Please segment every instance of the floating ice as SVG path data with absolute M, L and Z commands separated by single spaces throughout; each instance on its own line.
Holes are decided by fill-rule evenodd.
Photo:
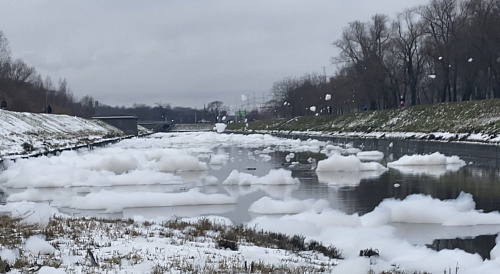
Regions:
M 344 171 L 368 171 L 383 170 L 387 170 L 387 168 L 378 163 L 374 162 L 370 162 L 366 163 L 361 162 L 360 159 L 353 155 L 345 156 L 334 154 L 327 159 L 319 161 L 316 170 L 318 172 Z
M 212 165 L 224 165 L 228 162 L 229 158 L 229 155 L 225 154 L 214 154 L 210 156 L 210 160 L 209 164 Z
M 363 151 L 356 153 L 356 156 L 361 160 L 368 161 L 379 161 L 383 159 L 384 155 L 384 153 L 379 151 Z
M 223 181 L 223 184 L 228 185 L 284 185 L 299 184 L 299 179 L 291 177 L 292 173 L 290 170 L 280 169 L 275 169 L 277 170 L 272 170 L 266 175 L 262 177 L 258 177 L 250 174 L 245 173 L 241 173 L 237 170 L 233 170 L 230 174 L 227 179 Z
M 465 165 L 465 162 L 458 157 L 454 156 L 447 157 L 439 152 L 436 152 L 431 154 L 425 155 L 410 155 L 412 156 L 406 155 L 402 156 L 399 160 L 394 161 L 387 164 L 388 167 L 401 166 L 410 166 L 433 165 L 445 165 L 450 164 Z
M 224 194 L 205 194 L 200 192 L 196 187 L 185 192 L 177 193 L 136 192 L 128 193 L 113 191 L 104 190 L 96 193 L 90 193 L 84 196 L 76 196 L 70 201 L 68 206 L 71 208 L 91 210 L 107 209 L 120 207 L 125 208 L 152 207 L 165 207 L 174 206 L 197 205 L 211 205 L 232 204 L 236 203 L 235 199 Z
M 444 201 L 420 194 L 414 194 L 409 196 L 403 200 L 399 200 L 392 198 L 386 199 L 375 208 L 375 210 L 362 216 L 363 224 L 368 225 L 382 225 L 390 223 L 411 223 L 434 224 L 441 224 L 445 226 L 460 226 L 493 224 L 500 225 L 500 212 L 485 213 L 475 210 L 475 203 L 472 198 L 471 194 L 462 192 L 456 200 L 444 200 Z
M 216 123 L 214 128 L 216 132 L 220 133 L 224 132 L 227 126 L 226 124 L 222 123 Z

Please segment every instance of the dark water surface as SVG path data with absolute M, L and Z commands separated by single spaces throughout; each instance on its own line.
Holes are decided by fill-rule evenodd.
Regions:
M 425 194 L 441 200 L 455 199 L 463 192 L 472 194 L 477 209 L 485 212 L 500 211 L 500 177 L 499 170 L 495 163 L 490 165 L 487 161 L 479 162 L 474 162 L 470 159 L 466 159 L 467 165 L 450 169 L 439 167 L 416 168 L 408 170 L 391 169 L 377 177 L 372 174 L 363 175 L 353 172 L 334 176 L 340 183 L 333 185 L 321 181 L 314 169 L 315 165 L 308 162 L 311 157 L 318 157 L 317 162 L 325 157 L 306 153 L 295 153 L 295 158 L 291 161 L 298 161 L 299 164 L 292 165 L 284 159 L 289 153 L 277 152 L 271 154 L 272 158 L 269 162 L 255 161 L 245 156 L 248 151 L 246 151 L 230 155 L 239 155 L 244 157 L 235 157 L 233 161 L 219 170 L 213 170 L 209 172 L 219 178 L 226 178 L 230 171 L 234 169 L 260 176 L 266 175 L 271 168 L 286 168 L 292 170 L 292 176 L 300 179 L 300 185 L 293 187 L 275 187 L 277 193 L 303 200 L 308 199 L 324 199 L 329 201 L 331 207 L 349 214 L 356 213 L 360 215 L 373 211 L 384 199 L 389 198 L 403 199 L 409 195 L 416 194 Z M 407 239 L 412 243 L 425 245 L 436 250 L 459 248 L 471 253 L 478 253 L 484 258 L 489 258 L 489 252 L 495 245 L 495 240 L 500 230 L 500 226 L 487 226 L 445 227 L 433 224 L 393 224 L 398 235 Z M 229 218 L 236 223 L 244 223 L 249 221 L 257 215 L 248 212 L 249 205 L 263 196 L 269 195 L 269 191 L 257 191 L 245 195 L 240 192 L 239 203 L 232 211 L 220 214 Z M 223 187 L 222 192 L 232 188 L 235 192 L 240 187 Z M 392 155 L 389 155 L 381 161 L 385 165 Z M 337 178 L 343 175 L 347 178 Z

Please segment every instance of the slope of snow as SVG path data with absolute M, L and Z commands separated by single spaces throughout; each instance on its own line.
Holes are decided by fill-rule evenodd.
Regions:
M 61 149 L 65 149 L 111 139 L 125 135 L 122 131 L 105 123 L 98 120 L 88 120 L 74 116 L 50 114 L 15 112 L 4 110 L 0 110 L 0 158 L 3 159 L 22 155 L 26 156 L 39 154 Z

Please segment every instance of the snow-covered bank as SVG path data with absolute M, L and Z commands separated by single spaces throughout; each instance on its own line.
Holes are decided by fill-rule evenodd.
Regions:
M 468 142 L 473 143 L 496 144 L 500 144 L 500 136 L 495 134 L 479 133 L 462 133 L 440 132 L 432 132 L 428 133 L 424 132 L 395 132 L 373 131 L 368 132 L 354 131 L 341 131 L 337 132 L 333 131 L 319 131 L 309 130 L 305 131 L 277 130 L 256 130 L 252 133 L 267 134 L 271 134 L 279 136 L 287 135 L 292 136 L 308 136 L 312 138 L 319 137 L 338 137 L 353 138 L 376 139 L 414 140 L 425 140 L 449 142 Z M 231 132 L 236 133 L 239 132 L 246 132 L 244 131 L 234 131 L 228 131 Z
M 307 115 L 290 118 L 264 120 L 246 123 L 234 124 L 227 127 L 231 130 L 260 131 L 281 133 L 283 134 L 301 132 L 327 134 L 334 136 L 357 138 L 393 138 L 457 141 L 499 143 L 500 139 L 498 135 L 500 131 L 500 99 L 495 99 L 443 103 L 431 105 L 408 106 L 404 108 L 398 108 L 382 110 L 364 111 L 334 115 Z
M 50 114 L 15 112 L 4 110 L 0 110 L 0 159 L 41 154 L 52 151 L 70 148 L 83 145 L 87 145 L 101 141 L 110 140 L 124 135 L 122 131 L 105 123 L 98 120 L 88 120 L 74 116 Z

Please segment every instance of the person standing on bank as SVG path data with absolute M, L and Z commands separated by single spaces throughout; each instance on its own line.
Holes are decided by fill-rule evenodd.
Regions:
M 7 109 L 7 103 L 5 99 L 6 98 L 3 98 L 1 103 L 0 105 L 0 109 L 5 110 Z
M 52 107 L 49 105 L 51 104 L 49 104 L 46 109 L 47 113 L 50 114 L 52 113 Z

